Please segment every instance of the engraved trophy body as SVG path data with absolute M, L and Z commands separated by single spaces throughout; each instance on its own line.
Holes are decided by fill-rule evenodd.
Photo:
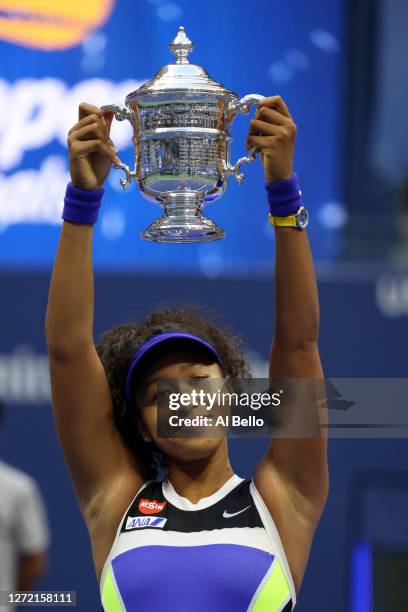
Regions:
M 251 106 L 261 100 L 264 96 L 252 94 L 239 99 L 237 95 L 211 79 L 201 66 L 190 64 L 188 56 L 194 47 L 181 26 L 175 39 L 170 43 L 169 48 L 176 58 L 175 62 L 160 69 L 154 78 L 126 96 L 125 107 L 112 104 L 101 106 L 102 111 L 114 111 L 116 120 L 129 120 L 132 125 L 135 156 L 135 166 L 133 171 L 124 163 L 112 165 L 125 171 L 126 176 L 119 181 L 125 190 L 133 179 L 145 198 L 162 206 L 163 214 L 141 233 L 142 238 L 150 241 L 175 243 L 190 242 L 206 242 L 222 238 L 225 232 L 203 214 L 204 206 L 216 200 L 224 193 L 231 175 L 240 183 L 245 179 L 240 170 L 242 164 L 252 162 L 255 158 L 255 150 L 251 150 L 248 155 L 239 159 L 234 165 L 230 165 L 230 147 L 232 139 L 229 130 L 232 121 L 237 114 L 247 114 Z

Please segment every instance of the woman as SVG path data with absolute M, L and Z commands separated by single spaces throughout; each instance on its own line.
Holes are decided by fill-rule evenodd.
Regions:
M 144 322 L 116 327 L 105 334 L 99 347 L 93 346 L 93 319 L 92 233 L 105 181 L 116 153 L 109 135 L 112 115 L 84 102 L 79 106 L 79 121 L 70 129 L 68 140 L 72 183 L 67 187 L 61 236 L 52 277 L 46 321 L 46 333 L 50 362 L 54 413 L 57 430 L 90 538 L 105 611 L 153 609 L 164 611 L 292 611 L 305 571 L 312 539 L 327 497 L 328 480 L 325 438 L 275 438 L 256 469 L 251 483 L 240 478 L 230 466 L 226 438 L 159 438 L 156 431 L 157 379 L 246 377 L 249 371 L 235 337 L 193 309 L 164 309 L 152 313 Z M 272 96 L 260 102 L 250 128 L 246 146 L 259 149 L 267 183 L 271 222 L 276 228 L 276 311 L 274 335 L 270 355 L 270 376 L 281 378 L 322 378 L 317 341 L 319 311 L 314 271 L 306 231 L 291 227 L 301 202 L 292 169 L 296 127 L 283 99 Z M 157 480 L 151 465 L 163 456 L 169 477 L 162 483 Z

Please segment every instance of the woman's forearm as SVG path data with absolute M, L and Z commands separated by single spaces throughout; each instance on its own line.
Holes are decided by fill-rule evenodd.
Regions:
M 114 423 L 112 396 L 106 372 L 94 344 L 93 335 L 93 319 L 94 297 L 92 252 L 93 226 L 96 222 L 104 193 L 103 186 L 109 172 L 113 154 L 109 152 L 107 125 L 99 108 L 82 102 L 79 107 L 79 120 L 68 132 L 69 159 L 71 179 L 67 186 L 62 214 L 64 220 L 51 281 L 46 319 L 46 334 L 49 356 L 53 414 L 56 428 L 82 513 L 88 527 L 95 524 L 95 508 L 99 509 L 103 499 L 127 479 L 137 483 L 143 480 L 131 452 L 124 447 L 122 438 Z
M 62 229 L 51 280 L 45 326 L 48 349 L 51 354 L 63 357 L 80 350 L 82 346 L 93 342 L 93 317 L 94 299 L 92 253 L 93 227 L 89 225 L 80 225 L 64 222 Z
M 317 340 L 319 313 L 317 291 L 313 263 L 306 233 L 292 228 L 284 227 L 275 227 L 276 243 L 276 266 L 275 270 L 276 298 L 276 310 L 274 343 L 279 344 L 293 352 L 293 349 L 306 347 Z M 250 133 L 247 142 L 248 148 L 253 147 L 260 151 L 266 181 L 268 185 L 278 185 L 293 179 L 293 158 L 297 129 L 289 110 L 282 98 L 277 95 L 260 101 L 255 117 L 251 122 Z M 286 185 L 286 191 L 283 198 L 281 189 L 279 206 L 274 202 L 275 208 L 286 210 L 288 201 L 296 192 L 295 185 Z M 292 212 L 283 212 L 281 216 L 293 214 Z M 271 214 L 280 216 L 279 212 L 275 212 Z
M 275 322 L 274 343 L 292 350 L 307 348 L 317 341 L 319 321 L 319 310 L 317 286 L 310 246 L 306 232 L 288 228 L 277 227 L 275 230 L 276 246 L 275 281 L 275 301 L 276 307 Z
M 94 299 L 92 255 L 93 225 L 96 222 L 103 192 L 102 187 L 109 173 L 111 162 L 116 160 L 114 146 L 109 134 L 114 112 L 106 118 L 101 108 L 82 102 L 79 106 L 79 121 L 69 130 L 67 141 L 68 145 L 71 182 L 67 188 L 63 216 L 66 220 L 63 225 L 53 271 L 49 295 L 45 329 L 49 353 L 55 357 L 75 356 L 83 348 L 93 344 L 93 317 Z

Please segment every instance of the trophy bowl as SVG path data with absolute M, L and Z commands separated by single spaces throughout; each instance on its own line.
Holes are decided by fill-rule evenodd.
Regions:
M 231 175 L 240 183 L 246 178 L 240 171 L 242 164 L 254 161 L 256 150 L 252 150 L 233 165 L 229 162 L 231 141 L 230 125 L 237 114 L 247 114 L 252 106 L 265 97 L 253 93 L 240 99 L 236 94 L 210 78 L 203 67 L 189 63 L 188 57 L 194 46 L 185 33 L 184 28 L 180 27 L 169 48 L 176 58 L 174 63 L 161 68 L 154 78 L 126 96 L 125 105 L 109 104 L 100 107 L 105 112 L 113 112 L 118 121 L 128 120 L 133 127 L 134 161 L 134 170 L 124 163 L 112 164 L 126 172 L 120 183 L 125 190 L 132 181 L 136 181 L 143 197 L 160 205 L 163 210 L 162 215 L 140 234 L 143 239 L 156 242 L 181 243 L 208 242 L 222 238 L 226 232 L 203 214 L 204 206 L 215 201 L 224 193 Z

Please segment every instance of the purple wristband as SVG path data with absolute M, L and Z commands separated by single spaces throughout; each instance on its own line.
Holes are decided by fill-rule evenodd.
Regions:
M 63 219 L 72 223 L 88 225 L 92 225 L 96 223 L 101 202 L 102 197 L 105 191 L 103 188 L 87 190 L 76 187 L 71 181 L 67 185 L 62 216 Z
M 298 179 L 297 175 L 295 174 L 289 179 L 274 183 L 266 183 L 266 188 L 269 206 L 269 208 L 271 215 L 285 217 L 296 213 L 302 205 L 301 196 L 301 192 L 299 188 Z

